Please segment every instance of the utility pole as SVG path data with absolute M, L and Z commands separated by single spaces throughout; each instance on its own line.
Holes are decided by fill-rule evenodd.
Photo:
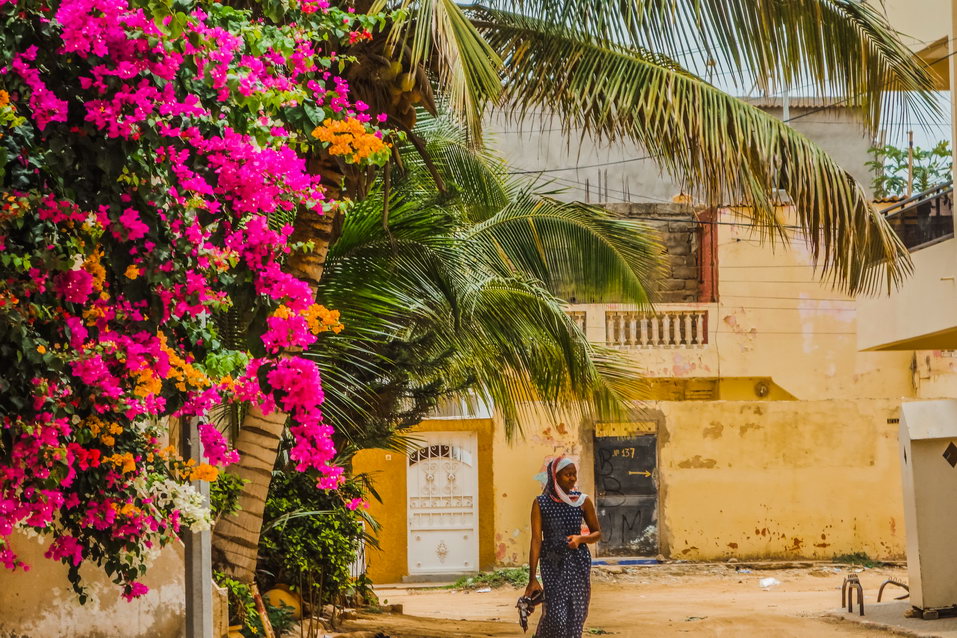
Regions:
M 913 164 L 914 160 L 914 136 L 913 131 L 908 131 L 908 173 L 906 197 L 910 198 L 913 192 L 914 170 Z
M 189 530 L 184 530 L 182 536 L 185 547 L 185 611 L 186 629 L 185 638 L 213 638 L 212 564 L 211 559 L 211 531 L 194 532 Z M 196 417 L 181 421 L 181 453 L 183 458 L 202 459 L 202 446 L 198 431 L 198 420 Z M 195 481 L 191 484 L 203 497 L 206 506 L 209 507 L 209 483 L 205 481 Z
M 957 131 L 957 98 L 957 61 L 954 54 L 955 42 L 955 36 L 957 36 L 957 0 L 952 0 L 950 16 L 951 27 L 948 33 L 950 37 L 948 44 L 949 61 L 948 66 L 948 70 L 950 83 L 951 129 L 951 139 L 952 165 L 951 178 L 954 178 L 953 172 L 957 165 L 957 142 L 954 137 Z

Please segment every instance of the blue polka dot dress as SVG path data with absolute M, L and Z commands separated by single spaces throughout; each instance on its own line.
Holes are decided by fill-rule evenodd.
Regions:
M 543 613 L 534 638 L 581 638 L 589 607 L 591 555 L 586 545 L 582 544 L 575 550 L 567 549 L 567 536 L 581 534 L 583 515 L 582 508 L 555 501 L 544 494 L 537 497 L 541 512 L 543 539 L 540 560 L 540 570 L 545 599 Z M 574 499 L 580 493 L 572 492 L 568 495 Z

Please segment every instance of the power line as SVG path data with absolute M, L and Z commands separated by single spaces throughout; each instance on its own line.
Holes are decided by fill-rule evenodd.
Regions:
M 774 264 L 772 265 L 719 265 L 719 269 L 751 269 L 758 268 L 762 269 L 777 268 L 815 268 L 819 267 L 812 264 L 784 265 Z
M 662 218 L 663 217 L 640 216 L 632 218 L 623 218 L 622 221 L 654 221 L 672 223 L 683 223 L 714 226 L 729 226 L 743 228 L 758 228 L 770 231 L 782 230 L 794 233 L 803 233 L 804 228 L 798 225 L 779 225 L 761 224 L 739 221 L 730 222 L 713 220 Z M 561 182 L 568 186 L 582 188 L 586 187 L 586 183 L 570 178 L 551 177 L 552 181 Z M 637 197 L 641 197 L 665 204 L 676 204 L 672 201 L 645 195 L 633 195 Z M 762 241 L 737 237 L 734 242 L 725 242 L 718 245 L 720 246 L 728 245 L 744 241 Z M 629 195 L 626 191 L 612 187 L 602 187 L 603 190 Z M 615 196 L 621 203 L 643 203 L 641 202 L 634 202 Z
M 575 166 L 549 169 L 523 170 L 510 171 L 508 174 L 536 174 L 554 172 L 592 168 L 622 164 L 656 158 L 659 157 L 654 155 L 648 155 L 640 157 L 608 162 L 599 163 L 588 165 L 579 165 Z
M 777 307 L 755 306 L 745 306 L 733 305 L 729 307 L 735 310 L 781 310 L 795 312 L 819 311 L 824 312 L 856 312 L 857 308 L 812 308 L 790 307 Z
M 720 293 L 720 298 L 734 298 L 757 299 L 769 299 L 795 301 L 820 301 L 846 303 L 856 303 L 856 300 L 851 299 L 829 298 L 796 297 L 792 296 L 776 296 L 754 295 L 736 295 Z
M 721 279 L 720 278 L 719 283 L 742 283 L 765 284 L 819 284 L 820 280 L 743 280 Z M 718 269 L 722 268 L 719 264 Z
M 831 332 L 807 331 L 809 332 L 775 331 L 766 331 L 762 330 L 758 332 L 755 332 L 753 336 L 766 335 L 800 335 L 804 336 L 827 335 L 855 335 L 858 333 L 853 331 Z M 740 332 L 732 331 L 727 331 L 717 330 L 717 334 L 741 334 Z

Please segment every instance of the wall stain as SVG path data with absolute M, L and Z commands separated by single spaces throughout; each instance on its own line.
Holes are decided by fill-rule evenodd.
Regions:
M 702 433 L 705 438 L 717 439 L 721 438 L 724 429 L 724 425 L 719 422 L 712 422 L 711 426 L 703 429 Z
M 746 423 L 741 425 L 739 429 L 739 435 L 743 437 L 748 431 L 753 430 L 760 430 L 764 427 L 756 423 Z
M 677 466 L 683 469 L 713 469 L 717 464 L 716 459 L 708 458 L 703 458 L 699 455 L 695 455 L 693 458 L 687 459 L 678 463 Z

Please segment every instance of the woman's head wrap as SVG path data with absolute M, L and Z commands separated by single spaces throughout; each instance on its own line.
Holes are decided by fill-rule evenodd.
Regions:
M 562 455 L 552 460 L 547 464 L 544 478 L 545 485 L 542 494 L 557 502 L 563 502 L 574 507 L 581 507 L 584 503 L 587 497 L 585 494 L 580 494 L 573 499 L 563 491 L 557 481 L 557 473 L 569 466 L 575 464 L 572 459 Z

